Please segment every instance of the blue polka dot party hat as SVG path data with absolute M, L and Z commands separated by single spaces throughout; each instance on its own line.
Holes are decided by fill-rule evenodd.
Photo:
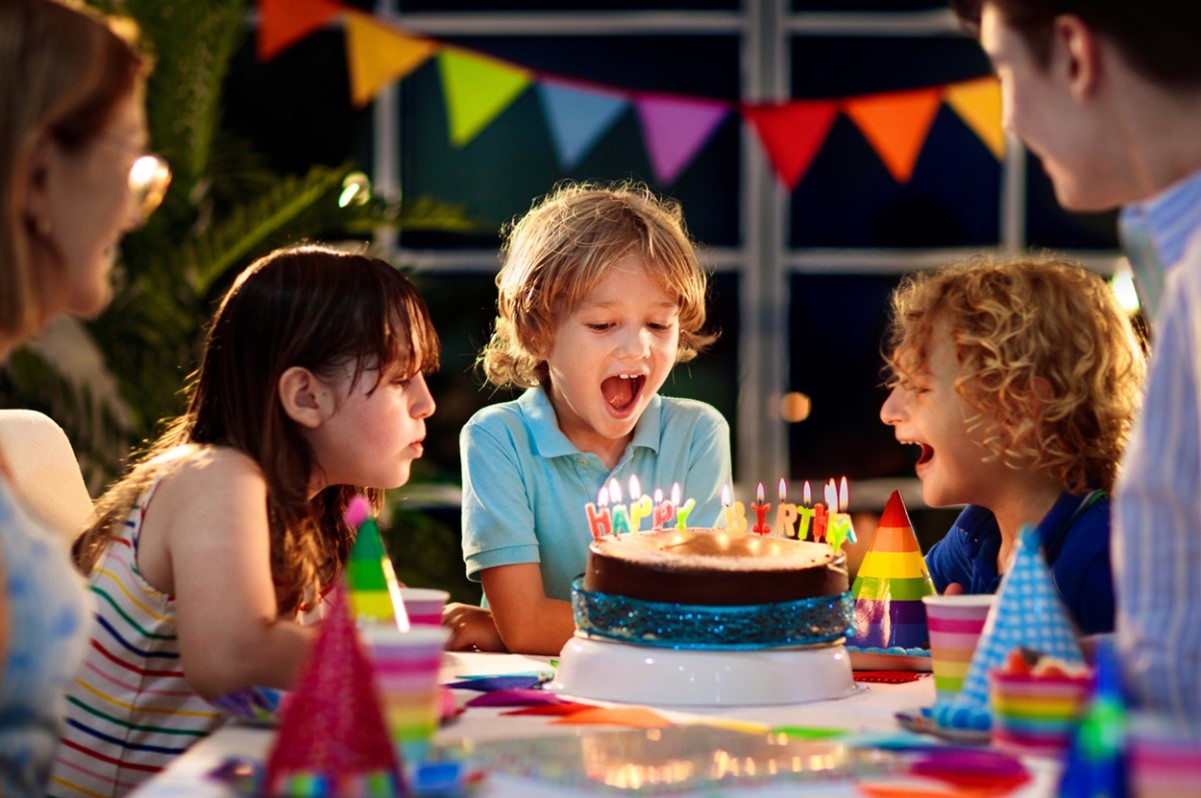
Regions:
M 988 675 L 991 670 L 1002 668 L 1009 653 L 1019 647 L 1033 649 L 1045 656 L 1057 658 L 1067 663 L 1085 663 L 1073 624 L 1053 582 L 1052 576 L 1041 551 L 1040 536 L 1035 527 L 1027 525 L 1021 530 L 1013 566 L 1002 582 L 964 681 L 963 689 L 949 700 L 937 702 L 933 709 L 933 717 L 942 727 L 987 730 L 991 725 Z

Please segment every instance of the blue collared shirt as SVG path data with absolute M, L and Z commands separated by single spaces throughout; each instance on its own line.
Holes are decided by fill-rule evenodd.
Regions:
M 619 481 L 626 503 L 630 476 L 637 476 L 643 492 L 651 495 L 656 488 L 669 495 L 673 483 L 680 483 L 683 498 L 694 498 L 697 504 L 688 519 L 689 526 L 714 526 L 721 509 L 721 488 L 731 482 L 730 426 L 717 410 L 701 401 L 655 396 L 635 426 L 632 440 L 616 466 L 610 471 L 596 454 L 581 452 L 559 429 L 553 407 L 542 387 L 531 388 L 516 400 L 487 407 L 477 412 L 462 430 L 460 440 L 463 481 L 463 552 L 469 578 L 478 581 L 481 570 L 509 564 L 539 563 L 547 597 L 570 600 L 570 582 L 584 571 L 592 535 L 585 513 L 585 504 L 597 501 L 598 490 L 612 479 Z M 650 528 L 649 518 L 641 528 Z
M 1198 402 L 1201 385 L 1201 176 L 1200 172 L 1140 206 L 1150 225 L 1151 238 L 1166 269 L 1161 304 L 1153 326 L 1154 337 L 1145 400 L 1128 445 L 1115 496 L 1114 562 L 1118 602 L 1117 633 L 1125 680 L 1135 702 L 1175 722 L 1181 730 L 1201 734 L 1201 695 L 1197 674 L 1201 668 L 1201 439 Z
M 1114 629 L 1115 604 L 1110 556 L 1110 508 L 1108 498 L 1102 496 L 1086 506 L 1087 497 L 1064 492 L 1039 524 L 1038 529 L 1056 588 L 1078 629 L 1083 634 L 1110 632 Z M 925 559 L 936 589 L 942 593 L 950 583 L 958 583 L 970 594 L 992 594 L 999 589 L 1001 577 L 996 564 L 1002 538 L 994 514 L 984 507 L 968 506 L 960 514 L 944 538 L 932 546 Z
M 1153 322 L 1158 317 L 1163 291 L 1165 271 L 1182 260 L 1191 236 L 1201 227 L 1201 172 L 1175 184 L 1154 198 L 1122 208 L 1119 224 L 1123 245 L 1131 261 L 1141 302 L 1148 321 Z

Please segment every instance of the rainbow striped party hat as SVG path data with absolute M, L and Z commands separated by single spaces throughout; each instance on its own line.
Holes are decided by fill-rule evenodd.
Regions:
M 403 631 L 409 629 L 409 621 L 392 564 L 383 546 L 379 531 L 371 512 L 371 504 L 365 496 L 355 495 L 348 503 L 343 515 L 348 525 L 358 530 L 346 569 L 346 579 L 352 613 L 359 625 L 381 622 L 394 622 Z
M 874 539 L 863 559 L 852 586 L 852 595 L 855 601 L 855 631 L 848 644 L 862 648 L 926 648 L 928 644 L 926 615 L 921 596 L 933 594 L 935 590 L 899 490 L 894 489 L 881 516 Z
M 1075 629 L 1056 588 L 1041 550 L 1041 537 L 1036 527 L 1027 524 L 1020 532 L 1013 566 L 1002 582 L 968 670 L 963 687 L 950 701 L 938 701 L 933 708 L 933 718 L 943 727 L 988 730 L 991 726 L 988 675 L 990 670 L 1002 668 L 1010 652 L 1019 647 L 1024 647 L 1071 664 L 1085 664 Z
M 399 759 L 383 717 L 372 665 L 362 648 L 350 614 L 345 588 L 335 588 L 329 616 L 325 619 L 299 677 L 296 690 L 284 702 L 276 738 L 266 762 L 263 794 L 275 796 L 368 796 L 375 798 L 407 795 Z

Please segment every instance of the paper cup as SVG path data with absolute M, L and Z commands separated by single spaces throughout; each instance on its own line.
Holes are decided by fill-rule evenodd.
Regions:
M 362 629 L 362 636 L 372 659 L 374 674 L 385 718 L 393 743 L 399 750 L 407 767 L 423 762 L 438 723 L 440 710 L 439 679 L 443 649 L 451 631 L 440 627 L 415 627 L 406 632 L 382 624 Z
M 400 592 L 410 623 L 415 626 L 441 626 L 442 611 L 450 596 L 448 591 L 438 589 L 402 587 Z
M 950 700 L 961 690 L 995 596 L 988 595 L 929 595 L 923 596 L 930 642 L 931 662 L 938 702 Z
M 1092 676 L 1039 676 L 1021 673 L 1006 673 L 994 670 L 989 675 L 993 744 L 1016 754 L 1031 754 L 1059 757 L 1070 743 L 1072 734 L 1087 705 L 1092 683 Z

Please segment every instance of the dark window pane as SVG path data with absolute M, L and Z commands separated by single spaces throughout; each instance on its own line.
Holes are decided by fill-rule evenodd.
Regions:
M 1026 174 L 1027 184 L 1027 237 L 1030 247 L 1056 249 L 1114 249 L 1118 247 L 1116 218 L 1117 211 L 1083 214 L 1066 211 L 1057 202 L 1051 182 L 1038 159 L 1031 155 L 1028 159 Z

